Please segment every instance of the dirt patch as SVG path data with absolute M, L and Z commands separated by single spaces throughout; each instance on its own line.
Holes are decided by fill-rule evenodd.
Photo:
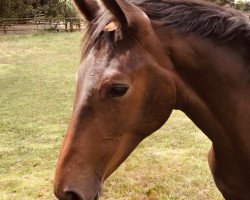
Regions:
M 37 24 L 39 25 L 33 24 L 25 24 L 11 25 L 3 27 L 0 27 L 0 35 L 11 34 L 19 35 L 20 34 L 29 34 L 41 32 L 46 31 L 63 32 L 67 31 L 71 31 L 80 30 L 84 28 L 84 23 L 82 23 L 75 25 L 75 23 L 71 29 L 70 30 L 70 25 L 68 22 L 66 26 L 65 23 L 51 24 L 47 23 L 49 24 Z

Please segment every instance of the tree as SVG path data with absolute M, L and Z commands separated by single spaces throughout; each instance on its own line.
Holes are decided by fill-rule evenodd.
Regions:
M 33 17 L 39 14 L 43 14 L 47 17 L 75 17 L 76 13 L 70 0 L 0 0 L 0 18 L 14 18 Z
M 64 12 L 64 16 L 67 17 L 76 17 L 77 15 L 77 14 L 71 0 L 65 0 L 64 3 L 64 8 L 65 8 Z
M 239 9 L 245 11 L 250 11 L 250 0 L 236 0 L 238 1 L 232 0 L 208 0 L 206 1 L 211 1 L 216 3 L 220 5 L 225 5 L 227 4 L 237 9 Z
M 31 17 L 33 14 L 33 7 L 32 5 L 33 1 L 31 0 L 0 0 L 0 17 L 10 18 L 17 17 Z
M 245 11 L 250 11 L 250 2 L 248 1 L 249 2 L 245 1 L 247 2 L 239 1 L 233 6 L 237 9 L 239 9 Z
M 230 4 L 235 1 L 233 0 L 207 0 L 215 3 L 216 3 L 220 5 Z

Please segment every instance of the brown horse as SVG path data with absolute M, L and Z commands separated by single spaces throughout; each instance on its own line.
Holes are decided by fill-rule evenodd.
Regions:
M 80 66 L 77 75 L 77 85 L 73 112 L 67 133 L 62 147 L 54 180 L 55 194 L 60 200 L 91 200 L 98 199 L 103 181 L 123 162 L 140 142 L 162 126 L 169 117 L 173 109 L 178 109 L 184 112 L 207 136 L 213 144 L 208 157 L 209 165 L 216 184 L 226 200 L 250 200 L 250 25 L 246 18 L 239 12 L 212 4 L 199 2 L 191 0 L 144 0 L 140 1 L 130 0 L 103 0 L 98 2 L 85 0 L 75 0 L 75 4 L 88 21 L 88 28 L 86 42 Z

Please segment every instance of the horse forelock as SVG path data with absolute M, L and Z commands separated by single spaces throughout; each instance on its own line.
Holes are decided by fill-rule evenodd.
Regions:
M 161 27 L 159 28 L 167 28 L 180 34 L 191 33 L 203 38 L 208 38 L 215 39 L 221 42 L 226 43 L 243 39 L 250 43 L 250 22 L 242 13 L 231 8 L 219 6 L 209 2 L 204 2 L 193 0 L 144 0 L 140 1 L 132 0 L 127 0 L 128 2 L 137 6 L 145 12 L 151 20 L 158 21 Z M 101 43 L 107 43 L 111 46 L 110 51 L 114 51 L 113 45 L 113 41 L 111 41 L 110 37 L 106 37 L 111 33 L 104 33 L 105 26 L 116 18 L 109 12 L 107 10 L 101 9 L 93 22 L 89 23 L 85 37 L 85 45 L 84 56 L 86 56 L 91 48 Z

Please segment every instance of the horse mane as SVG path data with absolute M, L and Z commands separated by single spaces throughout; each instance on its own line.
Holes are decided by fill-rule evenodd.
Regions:
M 203 2 L 195 0 L 144 0 L 139 6 L 149 17 L 152 20 L 160 21 L 163 26 L 179 33 L 192 33 L 202 38 L 210 38 L 217 39 L 223 42 L 230 42 L 233 40 L 241 38 L 250 41 L 250 21 L 241 12 L 231 8 L 230 7 L 220 6 L 210 2 Z
M 145 12 L 152 21 L 156 21 L 160 26 L 156 28 L 166 28 L 181 34 L 186 34 L 191 33 L 203 38 L 211 38 L 224 43 L 228 43 L 242 39 L 250 43 L 250 21 L 241 12 L 228 7 L 219 6 L 213 3 L 196 0 L 143 0 L 139 1 L 135 0 L 127 0 L 128 2 L 137 6 Z M 110 38 L 110 34 L 103 31 L 104 27 L 114 18 L 109 12 L 101 9 L 98 16 L 94 22 L 90 23 L 87 30 L 87 36 L 85 50 L 85 55 L 96 42 L 102 43 L 105 42 L 112 44 Z

